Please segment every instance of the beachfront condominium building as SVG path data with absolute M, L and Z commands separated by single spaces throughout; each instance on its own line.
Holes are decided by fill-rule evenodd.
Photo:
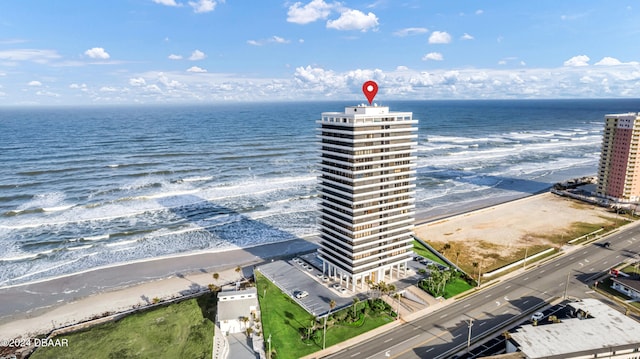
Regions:
M 640 143 L 640 113 L 626 113 L 606 115 L 601 154 L 599 165 L 597 195 L 619 202 L 637 202 L 640 198 L 640 154 L 638 150 Z
M 369 281 L 376 283 L 406 274 L 406 266 L 412 255 L 412 231 L 414 223 L 415 163 L 415 148 L 417 144 L 417 120 L 412 120 L 412 112 L 390 112 L 388 107 L 368 106 L 345 107 L 345 112 L 324 112 L 319 122 L 321 157 L 319 183 L 320 198 L 319 223 L 321 240 L 318 252 L 323 264 L 323 273 L 340 280 L 348 289 L 363 288 Z

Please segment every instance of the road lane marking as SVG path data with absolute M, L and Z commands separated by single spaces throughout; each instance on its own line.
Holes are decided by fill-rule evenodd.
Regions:
M 523 279 L 525 280 L 523 281 L 527 281 L 529 278 L 529 277 L 527 277 Z
M 608 261 L 606 261 L 602 263 L 604 264 L 602 265 L 606 265 L 608 262 Z
M 561 264 L 559 263 L 557 263 L 553 266 L 557 267 Z
M 541 274 L 545 272 L 547 270 L 541 270 L 540 273 Z
M 496 306 L 500 306 L 500 302 L 498 301 L 494 302 L 498 305 Z
M 470 306 L 470 304 L 467 304 L 462 307 L 465 308 L 466 308 Z
M 447 316 L 449 314 L 444 313 L 446 314 L 444 314 L 441 316 L 440 317 L 441 319 Z
M 491 296 L 491 294 L 488 294 L 484 297 L 487 298 Z
M 361 352 L 357 352 L 357 353 L 351 355 L 350 357 L 354 357 L 360 354 L 361 354 Z
M 512 286 L 510 285 L 509 285 L 504 288 L 507 289 L 508 289 Z
M 384 343 L 386 343 L 394 339 L 392 338 L 390 338 L 384 341 Z
M 486 322 L 482 322 L 478 325 L 480 326 L 484 326 L 482 325 L 486 324 Z

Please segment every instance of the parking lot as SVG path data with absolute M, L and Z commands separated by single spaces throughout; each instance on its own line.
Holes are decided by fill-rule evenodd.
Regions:
M 296 257 L 297 261 L 293 259 L 276 261 L 259 266 L 257 270 L 279 287 L 285 293 L 302 306 L 307 311 L 315 316 L 320 316 L 326 313 L 330 310 L 329 303 L 333 298 L 336 304 L 334 310 L 349 306 L 353 303 L 353 297 L 358 296 L 360 300 L 366 297 L 362 294 L 354 293 L 337 285 L 338 289 L 332 287 L 338 283 L 327 278 L 323 280 L 321 271 L 311 265 L 306 261 Z M 302 291 L 308 293 L 308 295 L 301 295 Z

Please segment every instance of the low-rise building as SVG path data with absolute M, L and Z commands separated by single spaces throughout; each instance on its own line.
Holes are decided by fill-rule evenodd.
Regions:
M 542 325 L 523 325 L 510 334 L 510 338 L 507 342 L 507 352 L 520 352 L 528 359 L 540 358 L 553 359 L 566 359 L 573 358 L 578 359 L 595 358 L 640 359 L 640 323 L 611 308 L 605 304 L 595 299 L 585 299 L 579 302 L 574 302 L 569 304 L 573 318 L 562 320 L 558 323 L 553 323 Z
M 633 299 L 637 299 L 640 300 L 640 280 L 626 277 L 618 277 L 616 278 L 611 278 L 613 283 L 611 287 L 616 290 L 628 296 Z
M 225 335 L 242 332 L 253 325 L 253 318 L 259 316 L 259 310 L 256 287 L 248 289 L 235 291 L 223 291 L 218 293 L 217 316 L 217 322 L 220 329 Z

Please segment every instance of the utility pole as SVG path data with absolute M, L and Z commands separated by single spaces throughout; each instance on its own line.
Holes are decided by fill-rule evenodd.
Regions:
M 526 263 L 528 251 L 528 247 L 526 247 L 525 250 L 525 252 L 523 264 L 523 270 L 526 266 Z
M 477 287 L 479 288 L 481 284 L 481 273 L 482 265 L 483 261 L 481 260 L 478 273 L 478 279 L 477 283 L 478 281 Z
M 567 278 L 565 287 L 564 296 L 564 297 L 562 298 L 567 299 L 568 288 L 570 279 L 571 270 L 570 269 L 567 275 Z
M 467 353 L 469 353 L 470 349 L 471 330 L 471 329 L 473 325 L 473 318 L 469 318 L 468 327 L 468 332 L 467 349 Z

